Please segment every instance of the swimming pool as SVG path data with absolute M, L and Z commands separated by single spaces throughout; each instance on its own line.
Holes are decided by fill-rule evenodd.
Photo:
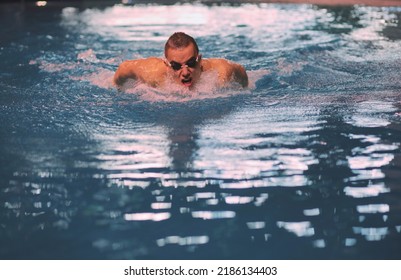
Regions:
M 36 7 L 27 5 L 1 5 L 1 23 L 9 28 L 0 30 L 0 142 L 0 259 L 401 259 L 401 28 L 399 7 L 331 6 L 284 4 L 166 4 L 114 5 L 99 7 L 77 5 Z M 165 93 L 139 86 L 120 93 L 111 86 L 111 76 L 120 62 L 127 59 L 162 55 L 163 43 L 174 31 L 184 31 L 197 39 L 203 57 L 222 57 L 244 64 L 251 81 L 250 89 L 220 91 L 206 86 L 189 97 L 180 93 Z

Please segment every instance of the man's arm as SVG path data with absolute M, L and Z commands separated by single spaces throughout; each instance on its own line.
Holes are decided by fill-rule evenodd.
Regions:
M 129 60 L 122 62 L 115 73 L 113 81 L 116 86 L 119 87 L 123 85 L 128 79 L 135 79 L 147 84 L 150 86 L 156 87 L 164 81 L 166 77 L 166 66 L 161 58 L 151 57 L 149 58 L 133 60 Z
M 137 79 L 136 68 L 138 60 L 128 60 L 123 62 L 122 62 L 115 73 L 114 76 L 113 80 L 115 85 L 119 87 L 123 85 L 128 79 Z
M 239 83 L 244 88 L 248 86 L 248 77 L 244 67 L 241 65 L 235 63 L 231 63 L 232 65 L 232 78 L 234 81 Z
M 248 77 L 244 67 L 242 65 L 220 58 L 211 58 L 209 59 L 204 59 L 203 67 L 204 71 L 217 71 L 219 80 L 222 86 L 224 86 L 231 82 L 236 82 L 240 84 L 244 88 L 248 86 Z

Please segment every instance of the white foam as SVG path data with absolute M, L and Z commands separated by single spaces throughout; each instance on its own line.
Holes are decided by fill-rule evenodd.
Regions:
M 137 81 L 130 81 L 126 82 L 122 89 L 122 91 L 128 94 L 135 94 L 142 100 L 153 102 L 185 102 L 193 100 L 197 100 L 206 99 L 227 97 L 229 96 L 241 94 L 250 94 L 250 88 L 243 89 L 239 84 L 235 83 L 230 84 L 222 88 L 218 84 L 218 79 L 216 73 L 211 72 L 203 74 L 193 89 L 188 89 L 177 84 L 172 81 L 168 81 L 165 85 L 157 89 L 148 86 Z
M 110 70 L 102 68 L 97 68 L 99 69 L 95 72 L 89 73 L 84 75 L 80 77 L 71 76 L 70 79 L 75 80 L 85 81 L 100 88 L 109 89 L 115 88 L 114 87 L 113 80 L 114 72 Z
M 91 49 L 88 50 L 83 52 L 82 52 L 78 54 L 77 59 L 80 60 L 91 62 L 99 62 L 99 60 L 96 55 L 94 51 Z
M 250 94 L 251 90 L 255 88 L 255 83 L 264 76 L 270 73 L 270 70 L 263 70 L 248 71 L 249 84 L 248 88 L 243 88 L 239 84 L 234 82 L 223 87 L 219 86 L 217 73 L 212 72 L 203 73 L 194 88 L 189 89 L 177 84 L 171 79 L 165 83 L 162 87 L 154 88 L 134 80 L 128 80 L 120 90 L 125 93 L 130 94 L 134 94 L 141 100 L 151 102 L 185 102 L 193 100 L 198 100 L 216 98 L 222 98 L 240 94 Z M 78 53 L 76 62 L 53 63 L 40 59 L 30 61 L 30 65 L 37 65 L 41 70 L 52 73 L 58 72 L 63 73 L 67 70 L 73 72 L 76 70 L 84 70 L 88 73 L 81 76 L 73 74 L 69 75 L 70 79 L 76 81 L 84 81 L 100 88 L 113 90 L 115 86 L 113 82 L 114 71 L 107 69 L 99 65 L 112 65 L 116 64 L 117 60 L 112 58 L 105 60 L 99 59 L 93 49 L 88 49 Z

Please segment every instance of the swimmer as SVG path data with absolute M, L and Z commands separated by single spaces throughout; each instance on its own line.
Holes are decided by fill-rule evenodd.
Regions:
M 244 88 L 248 86 L 248 76 L 243 66 L 239 64 L 220 58 L 213 58 L 203 59 L 200 53 L 196 42 L 192 37 L 182 32 L 176 32 L 166 42 L 164 51 L 165 59 L 152 57 L 142 59 L 128 60 L 121 63 L 114 75 L 114 84 L 120 89 L 128 79 L 134 79 L 153 87 L 157 88 L 164 87 L 168 81 L 172 81 L 184 88 L 193 89 L 203 73 L 215 71 L 217 78 L 218 87 L 223 87 L 227 86 L 231 83 L 236 82 Z

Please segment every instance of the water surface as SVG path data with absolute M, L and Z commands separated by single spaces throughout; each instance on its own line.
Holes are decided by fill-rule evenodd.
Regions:
M 400 7 L 328 7 L 312 5 L 249 4 L 237 5 L 150 5 L 90 7 L 60 7 L 0 6 L 2 25 L 11 27 L 0 31 L 0 219 L 0 258 L 5 259 L 401 259 L 401 93 L 400 64 L 401 50 Z M 120 93 L 111 86 L 111 76 L 122 60 L 162 55 L 164 42 L 174 31 L 183 31 L 195 36 L 204 57 L 222 57 L 244 64 L 251 81 L 250 89 L 221 91 L 206 86 L 192 95 L 167 94 L 141 86 Z

